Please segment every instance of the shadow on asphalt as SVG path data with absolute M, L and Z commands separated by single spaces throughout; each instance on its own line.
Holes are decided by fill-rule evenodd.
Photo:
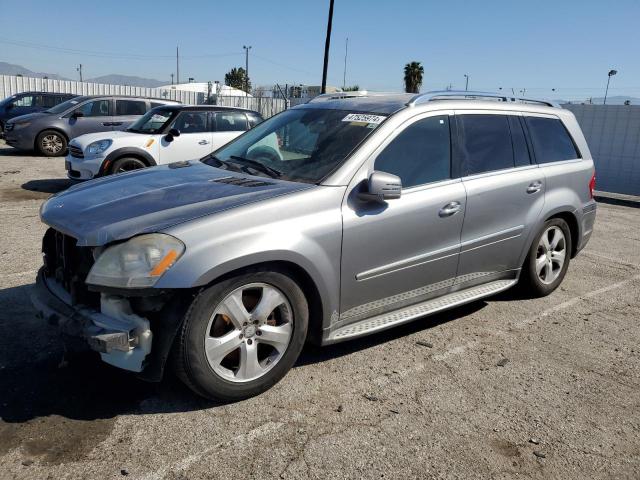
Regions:
M 23 157 L 34 156 L 38 155 L 35 151 L 24 151 L 15 149 L 12 147 L 3 147 L 0 143 L 0 157 L 4 156 L 19 157 Z
M 40 180 L 31 180 L 21 185 L 23 189 L 36 192 L 40 192 L 53 194 L 58 193 L 69 188 L 77 183 L 69 179 L 42 179 Z
M 28 296 L 33 285 L 27 285 L 0 290 L 0 418 L 7 423 L 22 423 L 38 418 L 57 416 L 74 420 L 112 419 L 119 415 L 183 412 L 215 407 L 219 404 L 198 397 L 172 375 L 166 375 L 161 383 L 147 383 L 126 372 L 102 363 L 97 354 L 87 353 L 67 360 L 56 328 L 37 318 Z M 480 301 L 462 307 L 366 337 L 326 347 L 306 346 L 295 368 L 324 361 L 367 349 L 389 341 L 430 329 L 437 325 L 460 318 L 482 309 L 487 303 Z

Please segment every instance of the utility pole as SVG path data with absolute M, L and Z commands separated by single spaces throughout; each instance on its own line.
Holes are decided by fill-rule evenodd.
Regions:
M 175 84 L 174 83 L 174 73 L 172 73 L 170 74 L 171 78 L 171 85 Z
M 469 75 L 468 74 L 464 74 L 465 80 L 466 78 L 465 91 L 468 91 L 469 77 Z
M 248 68 L 249 62 L 248 58 L 249 54 L 249 50 L 253 47 L 251 46 L 242 46 L 245 51 L 245 91 L 248 96 L 249 92 L 249 66 Z
M 331 33 L 334 3 L 334 0 L 330 0 L 330 4 L 328 20 L 325 46 L 324 59 L 323 72 L 321 90 L 321 94 L 326 93 L 326 85 L 328 64 Z
M 348 45 L 348 37 L 346 38 L 345 47 L 345 53 L 344 64 L 343 83 L 343 91 L 345 87 L 346 89 L 346 75 L 347 65 Z
M 178 84 L 180 83 L 179 76 L 179 48 L 180 47 L 176 46 L 176 84 Z
M 77 66 L 77 70 L 79 73 L 79 79 L 81 83 L 83 82 L 82 69 L 82 64 L 79 64 L 78 68 Z

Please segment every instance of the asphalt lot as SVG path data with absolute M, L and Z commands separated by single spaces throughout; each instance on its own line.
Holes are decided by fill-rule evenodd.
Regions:
M 0 478 L 67 479 L 332 478 L 640 478 L 640 209 L 600 203 L 595 233 L 586 250 L 572 262 L 563 286 L 548 298 L 527 300 L 508 293 L 370 337 L 321 349 L 307 346 L 297 366 L 274 388 L 255 399 L 219 406 L 198 398 L 171 377 L 159 385 L 142 383 L 129 375 L 93 360 L 66 364 L 55 330 L 36 318 L 28 297 L 40 260 L 40 240 L 45 228 L 39 223 L 38 206 L 52 193 L 67 187 L 62 160 L 20 155 L 0 142 L 0 259 Z

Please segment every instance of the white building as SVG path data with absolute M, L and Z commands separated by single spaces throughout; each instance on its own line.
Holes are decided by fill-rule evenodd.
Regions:
M 251 95 L 241 90 L 225 85 L 218 83 L 217 84 L 212 82 L 210 87 L 208 82 L 192 82 L 190 83 L 186 83 L 162 86 L 160 89 L 188 91 L 202 93 L 207 97 L 207 94 L 223 96 L 238 97 L 252 97 Z M 209 88 L 212 90 L 209 92 Z M 216 87 L 218 91 L 216 93 Z

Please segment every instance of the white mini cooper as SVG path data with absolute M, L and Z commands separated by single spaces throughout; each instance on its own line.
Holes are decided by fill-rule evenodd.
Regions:
M 259 113 L 244 109 L 216 106 L 165 105 L 153 109 L 148 112 L 126 130 L 95 133 L 82 135 L 71 140 L 65 165 L 69 178 L 77 180 L 86 180 L 101 176 L 178 161 L 183 161 L 200 159 L 224 145 L 263 120 Z

